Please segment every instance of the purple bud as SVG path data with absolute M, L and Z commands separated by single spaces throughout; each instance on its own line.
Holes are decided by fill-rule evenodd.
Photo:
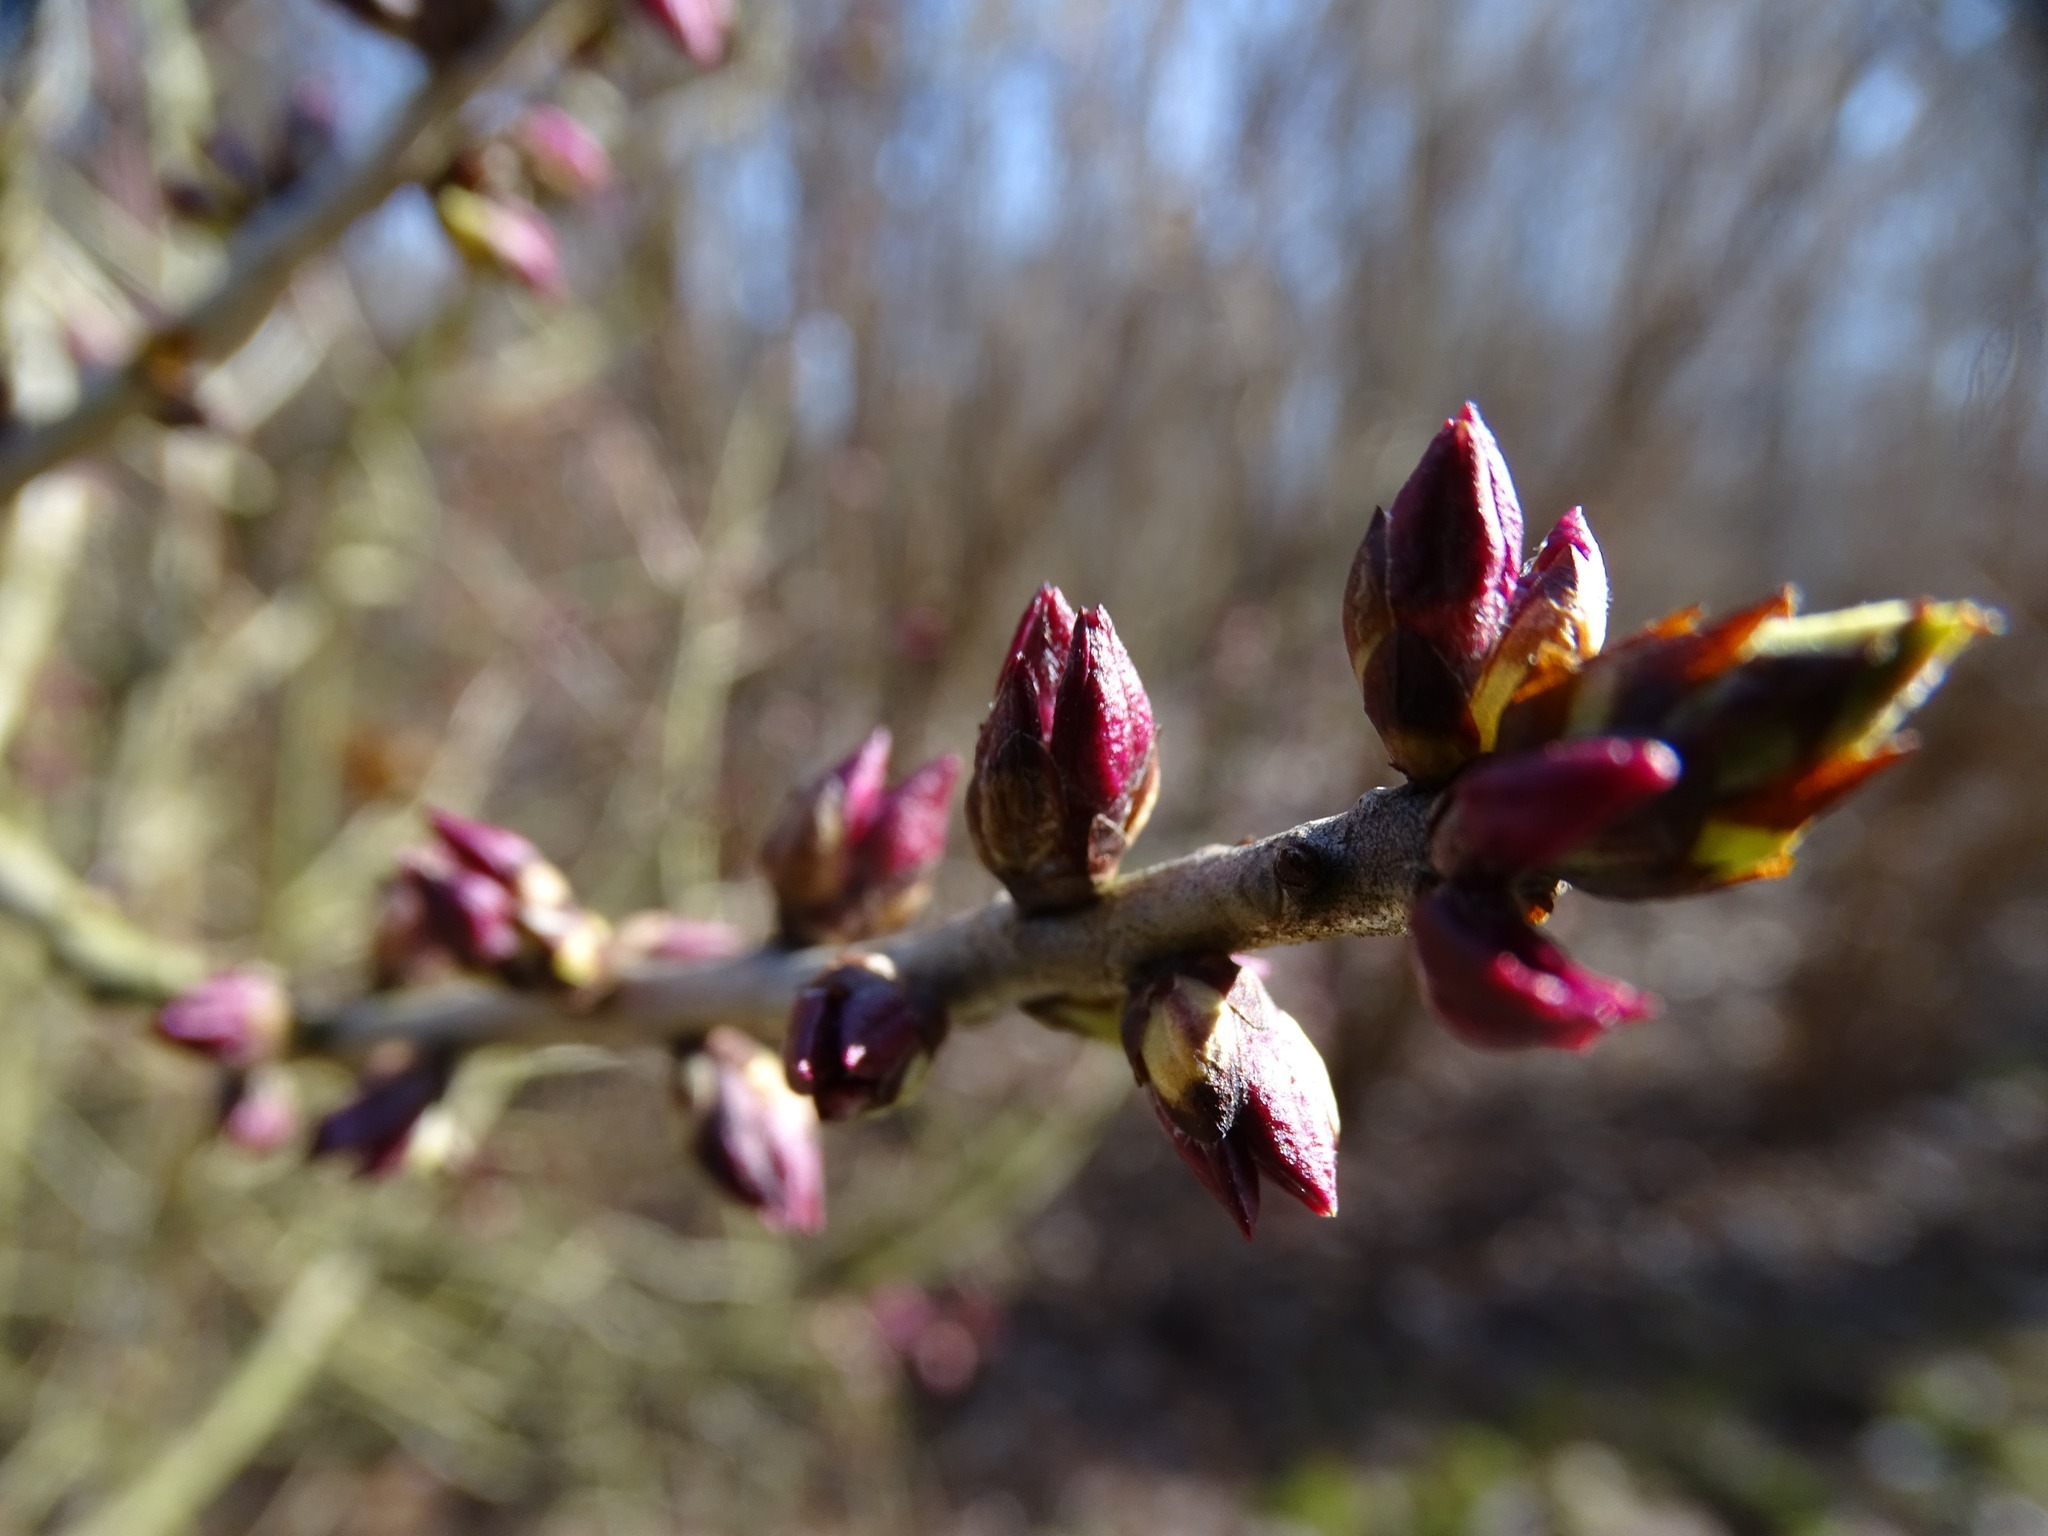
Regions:
M 1091 876 L 1105 879 L 1148 817 L 1158 789 L 1154 723 L 1146 691 L 1104 608 L 1084 610 L 1076 622 L 1067 664 L 1060 683 L 1050 746 L 1063 788 L 1070 837 L 1081 833 Z
M 1320 1216 L 1337 1211 L 1336 1158 L 1339 1118 L 1326 1067 L 1297 1022 L 1274 1004 L 1257 974 L 1225 956 L 1186 959 L 1132 990 L 1123 1021 L 1123 1042 L 1138 1082 L 1145 1087 L 1176 1149 L 1249 1237 L 1258 1213 L 1257 1175 L 1262 1174 Z
M 1065 853 L 1065 813 L 1059 775 L 1050 751 L 1060 681 L 1072 643 L 1075 615 L 1056 586 L 1040 588 L 1023 616 L 1001 670 L 990 712 L 980 731 L 966 797 L 966 816 L 970 837 L 981 860 L 1028 909 L 1087 899 L 1090 889 L 1083 873 L 1071 869 Z
M 811 1099 L 790 1089 L 777 1054 L 736 1030 L 722 1026 L 709 1034 L 697 1052 L 684 1063 L 689 1099 L 700 1115 L 694 1140 L 695 1153 L 710 1176 L 733 1197 L 757 1210 L 772 1229 L 816 1232 L 824 1222 L 823 1172 L 816 1107 Z
M 1420 901 L 1410 915 L 1414 959 L 1428 1004 L 1452 1032 L 1469 1044 L 1490 1050 L 1543 1046 L 1582 1050 L 1616 1026 L 1655 1016 L 1657 1000 L 1623 982 L 1580 967 L 1526 920 L 1511 893 L 1495 887 L 1445 884 Z
M 445 1095 L 457 1058 L 448 1050 L 412 1053 L 403 1066 L 365 1075 L 356 1098 L 322 1119 L 315 1131 L 310 1156 L 355 1155 L 359 1174 L 368 1176 L 394 1171 L 402 1159 L 419 1118 Z
M 791 1016 L 783 1057 L 789 1087 L 814 1099 L 821 1119 L 838 1120 L 895 1103 L 913 1071 L 930 1058 L 945 1030 L 945 1019 L 919 1007 L 897 981 L 893 965 L 882 957 L 866 956 L 825 973 L 800 991 Z
M 604 147 L 582 122 L 559 106 L 543 104 L 527 109 L 516 125 L 512 135 L 535 182 L 561 198 L 580 199 L 603 191 L 612 181 L 612 163 Z
M 701 67 L 710 68 L 723 62 L 733 19 L 731 0 L 641 0 L 642 9 L 664 28 L 692 60 Z
M 155 1023 L 160 1037 L 230 1068 L 243 1069 L 275 1058 L 282 1052 L 292 1024 L 292 1002 L 276 974 L 256 966 L 222 971 L 163 1006 Z
M 1037 591 L 1021 619 L 997 682 L 997 700 L 1012 702 L 1014 717 L 1010 729 L 1023 731 L 1041 743 L 1051 742 L 1056 699 L 1072 643 L 1077 616 L 1057 586 L 1046 584 Z
M 231 1073 L 226 1083 L 220 1123 L 221 1138 L 242 1151 L 259 1156 L 275 1153 L 294 1142 L 300 1134 L 301 1120 L 298 1096 L 288 1071 L 272 1064 L 247 1073 Z
M 544 858 L 528 839 L 509 829 L 434 808 L 425 813 L 435 834 L 454 859 L 471 870 L 488 876 L 510 889 L 516 889 L 525 870 Z
M 962 768 L 958 755 L 948 752 L 924 765 L 883 799 L 874 820 L 858 844 L 859 879 L 872 886 L 885 887 L 920 878 L 936 866 L 944 854 L 950 819 L 950 798 Z
M 522 950 L 517 898 L 511 890 L 488 875 L 457 866 L 427 850 L 414 850 L 400 856 L 401 874 L 419 894 L 427 928 L 463 969 L 482 971 L 512 962 Z
M 1664 742 L 1597 737 L 1548 744 L 1534 751 L 1484 758 L 1462 773 L 1440 800 L 1430 843 L 1431 861 L 1447 877 L 1496 876 L 1553 869 L 1559 859 L 1675 785 L 1682 774 L 1679 756 Z

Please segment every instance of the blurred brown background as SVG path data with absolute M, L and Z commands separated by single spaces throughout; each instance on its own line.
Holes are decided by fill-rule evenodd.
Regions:
M 1476 399 L 1511 458 L 1535 536 L 1582 501 L 1607 549 L 1621 630 L 1689 601 L 1724 608 L 1794 579 L 1815 606 L 1919 592 L 1995 601 L 2011 622 L 1926 714 L 1924 755 L 1822 829 L 1789 882 L 1655 908 L 1567 901 L 1559 927 L 1577 954 L 1660 991 L 1667 1015 L 1581 1058 L 1475 1055 L 1422 1018 L 1398 943 L 1362 940 L 1280 955 L 1274 990 L 1327 1048 L 1347 1119 L 1340 1219 L 1277 1210 L 1247 1249 L 1135 1105 L 1116 1055 L 1010 1021 L 956 1039 L 915 1107 L 831 1136 L 831 1227 L 821 1240 L 774 1239 L 714 1200 L 678 1151 L 660 1063 L 569 1050 L 477 1062 L 439 1128 L 443 1168 L 376 1184 L 214 1147 L 207 1075 L 138 1040 L 139 1013 L 90 1006 L 25 933 L 0 931 L 0 1533 L 71 1529 L 173 1444 L 247 1463 L 197 1529 L 254 1536 L 871 1532 L 1380 1536 L 2048 1534 L 2048 668 L 2048 15 L 1999 0 L 816 0 L 743 5 L 731 63 L 701 78 L 633 16 L 552 89 L 610 136 L 620 184 L 560 221 L 572 298 L 554 306 L 462 272 L 415 191 L 358 225 L 209 387 L 210 430 L 131 424 L 90 479 L 25 498 L 0 566 L 0 653 L 64 594 L 59 635 L 23 701 L 0 699 L 8 811 L 156 931 L 281 963 L 317 989 L 352 986 L 374 890 L 424 800 L 484 813 L 533 835 L 593 901 L 764 921 L 751 850 L 784 789 L 886 722 L 900 757 L 969 748 L 1010 624 L 1040 580 L 1111 609 L 1157 705 L 1166 789 L 1138 862 L 1328 814 L 1388 776 L 1344 663 L 1336 606 L 1354 543 L 1446 412 Z M 404 51 L 311 0 L 8 0 L 0 5 L 0 319 L 22 414 L 61 410 L 80 333 L 203 288 L 219 246 L 166 216 L 158 185 L 220 120 L 263 142 L 303 78 L 326 82 L 343 148 L 363 142 L 418 69 Z M 339 1296 L 348 1314 L 295 1385 L 261 1351 Z M 992 892 L 956 834 L 941 910 Z M 517 79 L 473 105 L 481 129 L 516 103 Z

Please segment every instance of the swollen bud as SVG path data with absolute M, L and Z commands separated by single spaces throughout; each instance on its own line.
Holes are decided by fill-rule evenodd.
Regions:
M 851 757 L 794 793 L 764 842 L 761 862 L 776 896 L 780 937 L 789 944 L 847 941 L 892 931 L 913 919 L 929 898 L 929 877 L 945 852 L 951 794 L 961 769 L 958 757 L 948 753 L 926 764 L 892 791 L 884 791 L 891 745 L 889 731 L 877 728 Z
M 839 1120 L 895 1103 L 936 1049 L 946 1029 L 945 1017 L 920 1006 L 898 982 L 894 965 L 883 956 L 862 956 L 825 973 L 799 991 L 785 1039 L 783 1061 L 789 1087 L 814 1099 L 820 1119 Z
M 1428 1005 L 1461 1040 L 1486 1050 L 1543 1046 L 1583 1051 L 1609 1029 L 1655 1015 L 1657 1000 L 1625 983 L 1578 965 L 1527 921 L 1513 895 L 1499 886 L 1444 884 L 1417 903 L 1410 916 L 1412 951 Z
M 609 155 L 593 133 L 577 118 L 558 106 L 543 104 L 527 109 L 513 129 L 512 138 L 534 182 L 552 194 L 567 199 L 586 198 L 607 189 L 614 173 Z
M 282 1055 L 294 1019 L 290 998 L 279 976 L 266 968 L 251 966 L 221 971 L 163 1006 L 155 1020 L 159 1037 L 234 1070 L 244 1070 Z
M 1597 737 L 1548 744 L 1532 751 L 1484 758 L 1463 772 L 1437 802 L 1429 847 L 1432 866 L 1446 877 L 1464 879 L 1511 876 L 1520 872 L 1551 870 L 1569 853 L 1678 783 L 1682 768 L 1677 754 L 1663 742 Z
M 968 828 L 981 859 L 1025 910 L 1042 911 L 1085 903 L 1112 879 L 1126 849 L 1142 829 L 1157 798 L 1159 777 L 1153 717 L 1144 687 L 1105 610 L 1096 607 L 1076 616 L 1057 589 L 1047 585 L 1028 606 L 998 680 L 996 695 L 979 736 L 967 801 Z
M 1475 407 L 1468 404 L 1439 431 L 1389 509 L 1376 513 L 1354 560 L 1344 599 L 1344 636 L 1368 714 L 1396 767 L 1424 786 L 1440 785 L 1483 747 L 1470 707 L 1471 693 L 1506 622 L 1516 590 L 1523 530 L 1523 516 L 1504 460 Z
M 1336 1214 L 1336 1158 L 1339 1118 L 1326 1067 L 1295 1020 L 1274 1004 L 1257 973 L 1229 956 L 1203 956 L 1183 961 L 1131 989 L 1123 1020 L 1123 1044 L 1134 1071 L 1177 1152 L 1250 1238 L 1259 1210 L 1259 1175 L 1268 1178 L 1319 1216 Z
M 692 1144 L 697 1157 L 709 1175 L 731 1196 L 756 1210 L 771 1229 L 816 1232 L 824 1223 L 823 1173 L 818 1114 L 813 1100 L 790 1089 L 779 1056 L 741 1032 L 721 1025 L 679 1062 L 679 1085 L 686 1104 L 698 1117 Z
M 450 183 L 436 193 L 435 208 L 444 230 L 464 256 L 477 265 L 507 275 L 543 298 L 558 299 L 567 292 L 554 227 L 539 210 L 523 200 L 499 193 L 482 193 Z

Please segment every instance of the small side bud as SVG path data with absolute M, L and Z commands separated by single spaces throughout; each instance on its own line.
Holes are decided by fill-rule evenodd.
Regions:
M 1582 1051 L 1614 1027 L 1655 1016 L 1657 1000 L 1626 983 L 1580 966 L 1527 921 L 1512 895 L 1498 887 L 1445 884 L 1419 901 L 1411 914 L 1412 951 L 1426 999 L 1435 1013 L 1461 1040 L 1484 1049 L 1516 1049 L 1540 1046 Z
M 316 1128 L 309 1156 L 354 1156 L 360 1176 L 382 1175 L 397 1170 L 421 1117 L 446 1094 L 458 1058 L 446 1049 L 415 1051 L 409 1049 L 396 1054 L 397 1059 L 366 1072 L 355 1098 L 322 1119 Z
M 1123 1041 L 1128 1059 L 1178 1153 L 1249 1238 L 1259 1216 L 1259 1174 L 1267 1177 L 1318 1215 L 1335 1215 L 1338 1112 L 1325 1065 L 1297 1023 L 1273 1002 L 1256 972 L 1230 957 L 1208 956 L 1184 961 L 1133 988 L 1123 1018 Z
M 159 1037 L 232 1069 L 244 1070 L 282 1055 L 294 1019 L 290 998 L 279 976 L 266 968 L 251 966 L 221 971 L 163 1006 L 155 1020 Z
M 247 1072 L 232 1072 L 224 1079 L 219 1130 L 222 1139 L 239 1150 L 255 1156 L 267 1156 L 282 1150 L 298 1140 L 301 1130 L 301 1112 L 297 1090 L 289 1070 L 274 1063 L 259 1066 Z
M 894 965 L 882 956 L 864 956 L 828 971 L 800 991 L 792 1013 L 783 1053 L 787 1082 L 794 1091 L 811 1096 L 822 1120 L 840 1120 L 897 1103 L 916 1073 L 926 1065 L 944 1034 L 945 1019 L 922 1008 L 898 982 Z
M 624 966 L 651 960 L 698 962 L 732 958 L 745 952 L 750 945 L 744 932 L 734 925 L 720 921 L 689 918 L 665 911 L 651 910 L 633 914 L 621 922 L 612 949 L 617 965 Z
M 548 192 L 565 199 L 582 199 L 604 191 L 612 182 L 613 170 L 609 154 L 593 133 L 581 121 L 561 107 L 545 104 L 528 108 L 515 125 L 511 136 L 533 181 Z
M 559 299 L 567 293 L 556 232 L 546 216 L 530 204 L 508 195 L 480 193 L 452 183 L 441 188 L 435 198 L 436 211 L 446 233 L 462 254 L 474 264 L 506 275 L 545 299 Z
M 1682 772 L 1678 755 L 1664 742 L 1600 737 L 1549 744 L 1530 752 L 1484 758 L 1461 774 L 1439 800 L 1429 845 L 1432 864 L 1442 875 L 1455 878 L 1485 878 L 1552 869 L 1570 852 L 1676 785 Z
M 818 1113 L 813 1100 L 790 1089 L 777 1054 L 737 1030 L 720 1026 L 678 1064 L 685 1104 L 698 1116 L 692 1145 L 698 1160 L 715 1182 L 732 1197 L 756 1210 L 771 1229 L 815 1233 L 824 1223 L 824 1189 Z
M 925 764 L 885 797 L 873 822 L 854 849 L 854 882 L 864 914 L 860 926 L 862 936 L 893 931 L 909 923 L 929 901 L 931 875 L 943 857 L 948 837 L 952 795 L 962 770 L 959 756 L 948 752 Z

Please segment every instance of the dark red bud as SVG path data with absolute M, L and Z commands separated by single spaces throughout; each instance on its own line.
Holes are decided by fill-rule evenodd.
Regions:
M 1430 842 L 1431 860 L 1440 873 L 1452 877 L 1499 875 L 1553 868 L 1559 859 L 1678 783 L 1682 766 L 1676 752 L 1661 741 L 1598 737 L 1549 744 L 1530 752 L 1483 758 L 1458 777 L 1441 800 Z
M 997 685 L 997 700 L 1012 700 L 1014 716 L 1008 728 L 1033 734 L 1041 742 L 1051 741 L 1055 702 L 1072 643 L 1077 616 L 1056 585 L 1043 585 L 1027 607 L 1011 643 Z
M 1423 634 L 1462 677 L 1473 676 L 1503 626 L 1519 572 L 1524 520 L 1506 464 L 1475 406 L 1468 402 L 1438 433 L 1387 511 L 1386 588 L 1396 622 Z
M 366 1076 L 355 1099 L 323 1118 L 315 1131 L 310 1156 L 352 1155 L 357 1159 L 359 1175 L 374 1175 L 394 1171 L 402 1160 L 413 1131 L 423 1114 L 445 1095 L 457 1060 L 451 1052 L 436 1050 L 415 1055 L 403 1067 Z
M 816 1108 L 812 1100 L 790 1089 L 776 1054 L 734 1029 L 713 1029 L 696 1055 L 685 1064 L 690 1096 L 700 1115 L 693 1144 L 700 1163 L 726 1192 L 759 1212 L 765 1224 L 775 1229 L 816 1232 L 824 1222 L 823 1170 Z
M 1513 897 L 1501 888 L 1445 884 L 1419 902 L 1410 916 L 1413 953 L 1427 1001 L 1442 1021 L 1466 1043 L 1485 1049 L 1516 1049 L 1542 1045 L 1582 1051 L 1610 1029 L 1655 1015 L 1657 1000 L 1625 983 L 1579 966 L 1526 920 Z
M 291 1028 L 292 1007 L 284 985 L 274 973 L 255 966 L 222 971 L 166 1004 L 157 1015 L 156 1028 L 161 1038 L 231 1068 L 244 1069 L 279 1055 Z
M 489 876 L 509 888 L 516 888 L 524 871 L 544 858 L 530 841 L 512 830 L 438 809 L 429 809 L 425 814 L 439 841 L 458 862 L 473 871 Z
M 401 872 L 419 894 L 428 930 L 465 970 L 488 970 L 516 959 L 523 944 L 517 921 L 519 903 L 513 892 L 492 877 L 471 869 L 459 868 L 425 850 L 401 856 Z
M 1069 818 L 1103 816 L 1118 824 L 1119 831 L 1153 765 L 1154 724 L 1148 698 L 1132 661 L 1117 636 L 1107 611 L 1099 607 L 1086 610 L 1077 619 L 1067 662 L 1059 687 L 1050 746 L 1067 796 Z
M 821 1119 L 838 1120 L 890 1105 L 900 1097 L 912 1072 L 930 1057 L 944 1031 L 944 1019 L 926 1014 L 897 982 L 892 964 L 879 957 L 865 957 L 825 973 L 799 992 L 786 1038 L 783 1059 L 789 1087 L 814 1099 Z

